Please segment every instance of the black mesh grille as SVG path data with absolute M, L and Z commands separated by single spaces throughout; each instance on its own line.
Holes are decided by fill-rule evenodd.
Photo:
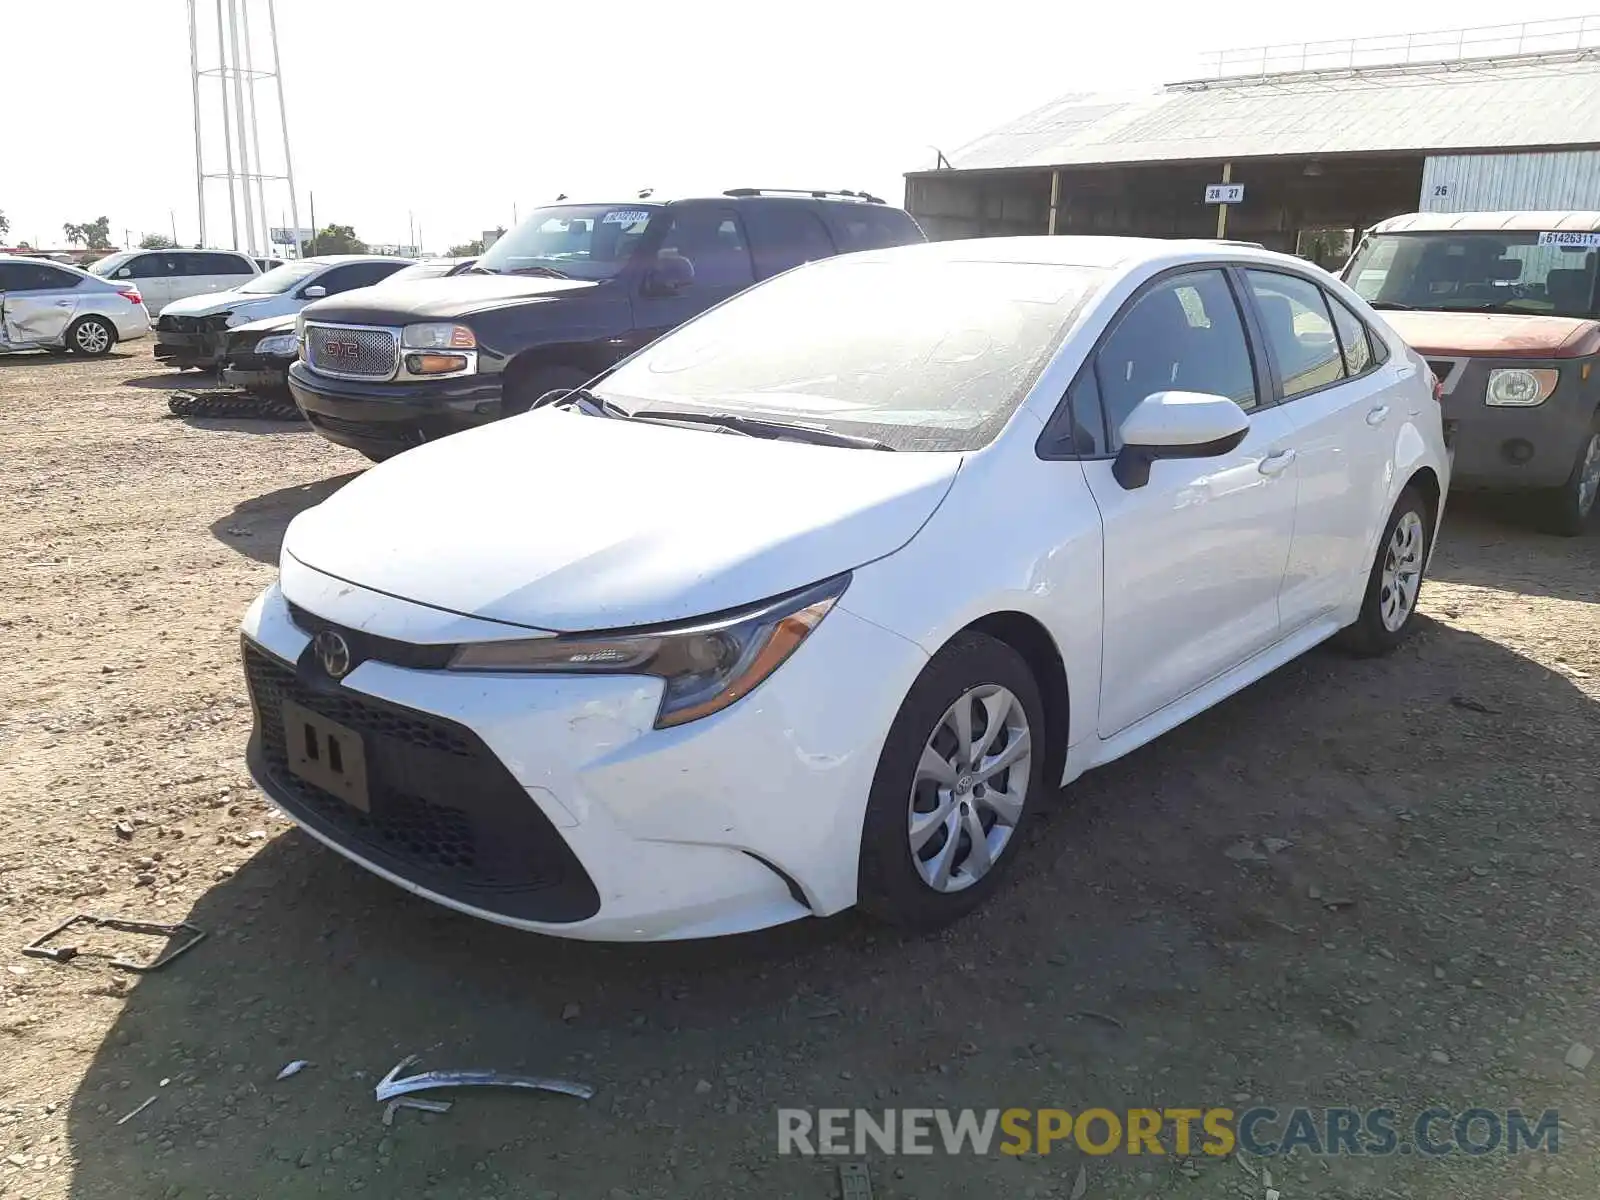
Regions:
M 370 442 L 392 444 L 401 449 L 420 444 L 424 439 L 413 432 L 413 426 L 346 419 L 311 410 L 306 413 L 308 420 L 315 426 Z
M 552 922 L 582 921 L 600 909 L 593 882 L 549 820 L 483 742 L 463 726 L 361 695 L 275 658 L 246 641 L 243 658 L 257 721 L 250 752 L 259 777 L 274 797 L 296 819 L 374 863 L 433 892 L 509 917 Z M 281 709 L 287 699 L 361 734 L 367 769 L 370 811 L 365 813 L 338 797 L 290 773 Z
M 395 331 L 311 324 L 306 327 L 306 355 L 308 364 L 317 370 L 332 374 L 386 379 L 396 370 L 398 338 Z

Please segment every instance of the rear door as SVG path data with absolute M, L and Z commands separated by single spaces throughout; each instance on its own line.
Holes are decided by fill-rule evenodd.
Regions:
M 756 280 L 748 240 L 738 213 L 730 206 L 687 204 L 673 206 L 668 227 L 650 266 L 642 273 L 633 299 L 635 347 L 639 347 L 752 284 Z M 674 278 L 689 281 L 668 291 L 655 285 L 669 270 L 674 271 Z M 683 271 L 681 262 L 657 272 L 664 260 L 674 257 L 688 262 L 688 272 Z
M 169 252 L 147 252 L 136 256 L 121 266 L 108 277 L 113 283 L 133 285 L 138 291 L 152 317 L 159 315 L 160 310 L 177 297 L 173 295 L 173 277 L 178 269 L 173 255 Z
M 42 264 L 11 262 L 0 264 L 0 307 L 5 326 L 5 340 L 12 345 L 60 343 L 73 318 L 78 299 L 77 287 L 82 281 L 80 276 Z
M 1129 302 L 1072 386 L 1073 419 L 1087 428 L 1106 454 L 1082 463 L 1103 523 L 1104 619 L 1099 735 L 1107 739 L 1273 645 L 1280 637 L 1278 598 L 1293 533 L 1296 494 L 1287 417 L 1270 403 L 1270 383 L 1253 353 L 1237 298 L 1225 269 L 1212 267 L 1161 276 Z M 1127 489 L 1112 474 L 1121 423 L 1146 396 L 1165 389 L 1200 392 L 1232 398 L 1249 416 L 1250 430 L 1239 447 L 1218 457 L 1156 461 L 1145 486 Z
M 177 254 L 186 295 L 212 294 L 229 290 L 239 286 L 255 276 L 254 263 L 241 255 L 226 251 L 183 251 Z
M 1383 519 L 1395 431 L 1405 425 L 1400 380 L 1380 368 L 1365 326 L 1342 302 L 1310 278 L 1291 272 L 1251 268 L 1242 272 L 1274 377 L 1274 386 L 1292 428 L 1298 487 L 1294 536 L 1284 575 L 1280 609 L 1286 634 L 1333 613 L 1357 595 L 1369 569 L 1369 545 L 1375 522 Z

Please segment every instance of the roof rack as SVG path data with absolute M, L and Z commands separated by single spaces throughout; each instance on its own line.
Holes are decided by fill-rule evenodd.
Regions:
M 824 190 L 744 187 L 725 190 L 723 194 L 732 197 L 747 197 L 765 195 L 783 195 L 804 196 L 817 199 L 844 198 L 866 203 L 885 204 L 885 201 L 864 191 L 840 190 Z

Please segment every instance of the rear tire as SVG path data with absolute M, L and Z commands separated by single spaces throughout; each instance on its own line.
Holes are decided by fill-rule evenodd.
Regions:
M 1561 486 L 1551 490 L 1544 496 L 1545 514 L 1543 524 L 1547 531 L 1560 536 L 1575 537 L 1584 533 L 1596 506 L 1597 495 L 1600 491 L 1600 411 L 1591 420 L 1588 436 L 1578 451 L 1571 474 Z
M 1340 633 L 1338 641 L 1348 651 L 1364 658 L 1389 654 L 1405 639 L 1414 625 L 1425 570 L 1431 546 L 1432 513 L 1425 497 L 1414 487 L 1405 488 L 1386 525 L 1371 570 L 1358 619 Z
M 1024 658 L 1010 645 L 981 633 L 960 634 L 926 665 L 903 702 L 886 738 L 869 797 L 860 850 L 857 900 L 864 910 L 892 925 L 918 930 L 936 929 L 972 911 L 992 894 L 1020 851 L 1017 837 L 1029 807 L 1042 794 L 1047 730 L 1038 685 Z
M 505 383 L 501 410 L 505 417 L 526 412 L 548 392 L 559 390 L 566 391 L 580 386 L 592 379 L 594 373 L 578 367 L 561 364 L 536 366 L 515 372 Z
M 102 357 L 109 353 L 117 339 L 115 328 L 103 318 L 96 316 L 85 316 L 74 322 L 67 331 L 66 341 L 68 349 L 75 354 L 86 357 Z

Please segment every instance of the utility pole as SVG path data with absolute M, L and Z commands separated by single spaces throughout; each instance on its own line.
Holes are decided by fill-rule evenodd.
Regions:
M 310 216 L 312 232 L 310 243 L 310 256 L 315 256 L 317 249 L 318 228 L 315 213 L 315 207 L 314 192 L 310 192 L 309 196 L 310 202 Z
M 215 0 L 219 65 L 217 70 L 223 122 L 226 169 L 232 249 L 239 250 L 237 211 L 233 184 L 235 177 L 232 150 L 231 117 L 227 97 L 226 75 L 227 69 L 223 13 L 223 0 Z
M 206 243 L 205 196 L 201 127 L 200 92 L 196 0 L 187 0 L 190 47 L 197 199 L 197 210 L 199 233 L 198 247 L 204 247 Z
M 175 220 L 175 214 L 174 210 L 169 208 L 169 218 L 171 234 L 171 240 L 176 247 L 178 243 Z
M 238 143 L 246 237 L 247 253 L 256 253 L 256 239 L 253 201 L 250 188 L 250 160 L 247 142 L 244 94 L 240 62 L 237 0 L 228 0 L 233 69 L 232 73 L 235 109 L 237 113 Z
M 279 104 L 280 125 L 283 133 L 284 167 L 289 196 L 291 225 L 295 256 L 299 257 L 303 253 L 299 244 L 297 196 L 295 186 L 281 72 L 275 11 L 275 0 L 267 0 L 270 37 L 273 60 L 272 70 Z

